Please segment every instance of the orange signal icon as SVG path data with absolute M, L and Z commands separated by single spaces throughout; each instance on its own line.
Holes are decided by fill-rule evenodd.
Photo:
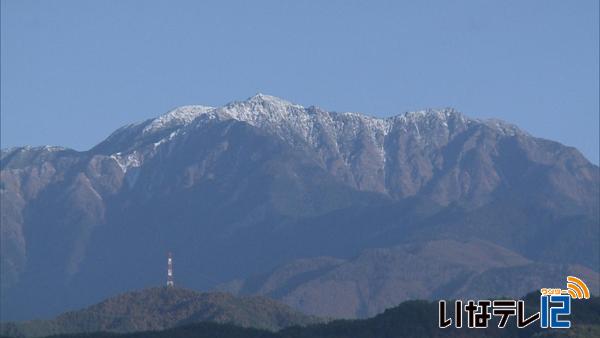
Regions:
M 563 293 L 567 293 L 574 299 L 590 299 L 590 293 L 589 289 L 585 283 L 580 279 L 576 277 L 572 276 L 567 276 L 567 290 L 563 290 Z

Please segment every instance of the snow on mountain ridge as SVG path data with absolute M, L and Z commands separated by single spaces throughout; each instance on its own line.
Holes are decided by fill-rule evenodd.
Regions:
M 235 101 L 218 108 L 198 105 L 178 107 L 152 120 L 143 130 L 144 134 L 170 127 L 184 127 L 190 124 L 200 116 L 207 115 L 209 120 L 214 119 L 224 120 L 231 119 L 245 122 L 258 127 L 269 127 L 279 131 L 293 132 L 306 139 L 309 138 L 316 125 L 328 126 L 335 131 L 348 130 L 348 124 L 352 125 L 353 129 L 364 127 L 373 132 L 381 133 L 384 137 L 394 128 L 410 129 L 407 127 L 419 125 L 425 127 L 434 124 L 442 125 L 448 128 L 448 120 L 453 119 L 462 123 L 469 124 L 475 122 L 482 123 L 503 133 L 512 135 L 522 132 L 518 127 L 499 120 L 484 120 L 469 118 L 453 108 L 431 109 L 410 112 L 383 118 L 375 117 L 356 112 L 329 112 L 313 106 L 308 108 L 302 106 L 274 96 L 259 93 L 243 101 Z
M 153 132 L 164 128 L 187 125 L 199 116 L 208 112 L 215 108 L 213 107 L 198 105 L 190 105 L 186 106 L 182 106 L 174 109 L 152 120 L 143 130 L 144 134 Z
M 134 168 L 141 166 L 142 161 L 137 151 L 133 151 L 132 153 L 124 155 L 120 153 L 113 154 L 109 156 L 119 165 L 123 173 L 127 173 L 127 169 Z
M 481 123 L 506 135 L 522 133 L 517 127 L 498 120 L 482 120 L 470 118 L 452 108 L 420 110 L 383 118 L 375 117 L 355 112 L 330 112 L 314 106 L 306 108 L 277 97 L 259 93 L 243 101 L 234 101 L 220 107 L 212 107 L 197 105 L 179 107 L 145 123 L 141 135 L 152 135 L 156 132 L 168 129 L 172 132 L 167 136 L 154 137 L 148 146 L 151 151 L 157 151 L 158 147 L 176 138 L 186 135 L 189 130 L 198 128 L 211 120 L 237 120 L 268 131 L 293 144 L 298 142 L 307 144 L 315 149 L 319 149 L 324 146 L 344 156 L 351 156 L 351 145 L 358 137 L 367 138 L 380 155 L 382 164 L 386 159 L 385 138 L 393 131 L 412 135 L 424 146 L 431 144 L 445 144 L 452 133 L 464 128 L 473 123 Z M 123 160 L 123 155 L 114 154 L 125 167 L 135 166 L 140 162 Z M 126 154 L 137 148 L 131 148 L 127 151 L 122 150 Z

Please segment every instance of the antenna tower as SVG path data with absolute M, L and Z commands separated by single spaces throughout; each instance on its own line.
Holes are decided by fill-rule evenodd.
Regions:
M 172 255 L 169 251 L 168 255 L 167 274 L 167 282 L 166 286 L 169 287 L 174 287 L 173 272 L 173 264 Z

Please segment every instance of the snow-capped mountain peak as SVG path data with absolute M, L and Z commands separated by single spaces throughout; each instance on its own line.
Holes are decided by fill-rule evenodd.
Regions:
M 359 139 L 368 140 L 371 148 L 376 149 L 382 162 L 386 160 L 385 140 L 403 135 L 414 138 L 419 146 L 441 146 L 456 134 L 474 125 L 484 125 L 504 135 L 526 134 L 515 126 L 498 120 L 481 120 L 467 117 L 453 108 L 431 109 L 409 112 L 383 118 L 371 116 L 355 112 L 332 112 L 313 106 L 306 108 L 302 106 L 274 96 L 259 93 L 243 101 L 234 101 L 220 107 L 213 107 L 198 105 L 182 106 L 174 109 L 154 119 L 121 128 L 114 133 L 99 147 L 118 158 L 122 158 L 137 150 L 140 156 L 135 157 L 141 163 L 147 152 L 154 153 L 172 141 L 194 132 L 212 121 L 234 120 L 246 123 L 276 135 L 292 144 L 303 143 L 315 149 L 331 148 L 335 152 L 342 152 L 344 158 L 351 156 L 352 144 Z
M 225 117 L 229 117 L 237 120 L 249 122 L 258 119 L 278 119 L 290 117 L 290 114 L 301 114 L 305 113 L 304 109 L 301 105 L 295 104 L 281 98 L 260 93 L 243 101 L 234 101 L 216 110 L 216 113 Z
M 189 105 L 187 106 L 182 106 L 174 109 L 152 120 L 143 130 L 144 134 L 167 128 L 184 126 L 190 123 L 199 116 L 208 112 L 214 109 L 213 107 L 198 105 Z
M 254 103 L 264 104 L 268 104 L 276 106 L 292 106 L 301 107 L 300 105 L 294 104 L 284 99 L 278 97 L 265 94 L 261 93 L 257 93 L 257 94 L 247 99 L 245 102 Z

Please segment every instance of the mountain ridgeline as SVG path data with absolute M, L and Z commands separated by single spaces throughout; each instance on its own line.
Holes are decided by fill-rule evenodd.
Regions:
M 346 260 L 329 257 L 320 257 L 296 260 L 279 267 L 267 273 L 225 283 L 219 286 L 221 290 L 240 295 L 261 295 L 280 300 L 304 312 L 324 317 L 331 316 L 339 318 L 371 317 L 397 305 L 402 299 L 445 299 L 449 298 L 484 299 L 492 295 L 517 298 L 544 285 L 565 285 L 565 276 L 572 275 L 581 277 L 595 293 L 600 289 L 598 273 L 584 266 L 533 262 L 513 252 L 487 242 L 476 241 L 433 240 L 423 243 L 411 243 L 389 248 L 368 249 L 356 257 Z
M 494 316 L 490 319 L 487 329 L 452 328 L 438 329 L 438 303 L 414 300 L 404 302 L 372 318 L 357 320 L 338 320 L 325 323 L 288 327 L 275 332 L 262 329 L 243 327 L 229 323 L 204 322 L 188 324 L 167 329 L 119 334 L 104 332 L 81 334 L 65 334 L 51 337 L 56 338 L 165 338 L 303 338 L 370 338 L 374 337 L 383 338 L 460 337 L 493 337 L 497 338 L 564 337 L 594 338 L 600 335 L 600 298 L 594 297 L 587 300 L 573 300 L 570 318 L 572 327 L 566 331 L 562 329 L 541 329 L 538 321 L 525 328 L 517 329 L 514 316 L 508 321 L 506 328 L 498 328 L 499 316 Z M 539 292 L 533 292 L 525 297 L 525 312 L 528 316 L 539 311 Z
M 197 289 L 224 288 L 243 294 L 264 294 L 313 314 L 352 318 L 372 315 L 408 299 L 471 295 L 495 296 L 509 289 L 506 285 L 520 285 L 532 289 L 564 283 L 565 273 L 579 274 L 598 295 L 600 256 L 600 169 L 588 161 L 576 149 L 533 136 L 503 121 L 472 119 L 452 109 L 412 112 L 382 119 L 355 113 L 334 113 L 315 107 L 306 108 L 269 95 L 260 95 L 220 107 L 183 106 L 154 119 L 122 127 L 92 149 L 83 152 L 57 147 L 26 147 L 1 150 L 1 319 L 30 319 L 88 305 L 124 291 L 164 283 L 166 252 L 174 253 L 176 283 Z
M 38 320 L 19 322 L 9 322 L 0 324 L 0 334 L 13 337 L 36 337 L 60 334 L 82 334 L 92 332 L 108 332 L 119 333 L 160 330 L 202 322 L 223 323 L 272 331 L 295 325 L 299 326 L 318 323 L 324 320 L 305 315 L 287 306 L 263 297 L 237 297 L 224 293 L 202 293 L 180 288 L 162 287 L 124 293 L 84 309 L 64 313 L 51 320 Z

